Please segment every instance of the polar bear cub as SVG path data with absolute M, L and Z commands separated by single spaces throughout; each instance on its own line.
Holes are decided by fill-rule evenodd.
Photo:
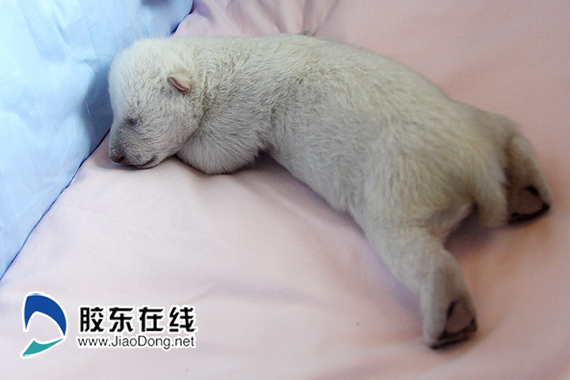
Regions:
M 423 335 L 427 344 L 435 348 L 469 338 L 477 328 L 475 307 L 463 280 L 457 262 L 442 244 L 450 231 L 474 209 L 483 225 L 498 226 L 510 220 L 529 218 L 547 210 L 552 202 L 552 194 L 538 167 L 531 145 L 520 133 L 518 127 L 505 117 L 488 113 L 449 99 L 437 86 L 407 67 L 357 47 L 327 39 L 302 35 L 281 34 L 257 38 L 181 38 L 141 40 L 115 58 L 109 76 L 109 88 L 114 116 L 110 134 L 109 156 L 116 162 L 149 169 L 173 154 L 189 165 L 210 174 L 231 172 L 253 162 L 260 151 L 269 152 L 276 160 L 328 201 L 336 209 L 350 214 L 363 230 L 371 245 L 395 277 L 419 297 L 423 321 Z M 519 199 L 525 192 L 535 199 L 534 205 L 521 209 Z

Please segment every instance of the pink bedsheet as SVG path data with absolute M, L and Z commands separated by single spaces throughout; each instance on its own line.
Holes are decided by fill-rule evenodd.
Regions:
M 368 245 L 358 227 L 347 217 L 334 212 L 325 202 L 268 157 L 232 175 L 206 176 L 172 158 L 151 170 L 136 170 L 111 163 L 107 156 L 108 140 L 103 142 L 33 232 L 20 254 L 0 283 L 0 379 L 113 379 L 117 378 L 270 379 L 570 379 L 570 127 L 570 3 L 564 0 L 531 1 L 445 0 L 426 2 L 408 0 L 266 1 L 196 0 L 194 12 L 178 27 L 177 35 L 260 35 L 306 29 L 365 47 L 407 64 L 441 85 L 452 97 L 490 111 L 502 113 L 519 122 L 535 146 L 543 170 L 555 194 L 555 204 L 548 214 L 533 222 L 486 231 L 470 218 L 451 238 L 448 247 L 457 256 L 478 310 L 479 330 L 473 340 L 435 352 L 423 345 L 417 300 L 393 279 Z M 190 305 L 195 307 L 195 348 L 79 348 L 76 338 L 89 335 L 81 332 L 81 306 L 165 307 L 165 314 L 173 305 Z M 22 304 L 29 292 L 42 292 L 56 299 L 67 314 L 68 327 L 65 340 L 44 353 L 24 360 L 19 356 L 32 338 L 45 342 L 61 333 L 49 319 L 36 314 L 27 333 L 22 330 Z

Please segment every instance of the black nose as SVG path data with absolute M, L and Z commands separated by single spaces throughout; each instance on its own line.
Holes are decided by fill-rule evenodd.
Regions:
M 125 157 L 123 156 L 112 156 L 111 158 L 114 162 L 119 163 L 124 163 L 125 161 Z
M 109 145 L 109 156 L 111 160 L 117 163 L 125 164 L 126 162 L 126 158 L 124 152 L 121 148 L 121 147 L 114 144 Z
M 128 164 L 128 161 L 123 152 L 115 150 L 111 150 L 109 153 L 110 159 L 115 162 L 118 163 L 124 164 Z

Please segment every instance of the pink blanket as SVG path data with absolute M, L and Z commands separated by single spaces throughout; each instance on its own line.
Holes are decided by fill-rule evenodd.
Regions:
M 257 35 L 308 30 L 362 46 L 405 63 L 430 78 L 456 99 L 515 119 L 535 146 L 541 165 L 555 195 L 552 211 L 533 222 L 485 231 L 470 217 L 447 244 L 458 259 L 478 310 L 479 330 L 473 340 L 435 352 L 423 345 L 417 300 L 388 273 L 352 220 L 333 211 L 324 201 L 268 157 L 232 175 L 206 176 L 173 158 L 150 170 L 135 170 L 109 162 L 106 139 L 78 172 L 75 179 L 39 224 L 0 284 L 0 378 L 128 379 L 133 378 L 254 379 L 570 379 L 570 127 L 570 3 L 563 0 L 530 1 L 446 0 L 423 2 L 415 0 L 257 1 L 196 0 L 194 10 L 178 28 L 176 35 Z M 66 314 L 67 328 L 64 334 L 49 318 L 37 313 L 24 333 L 22 321 L 23 302 L 29 292 L 42 292 L 57 301 Z M 163 348 L 151 345 L 148 338 L 175 337 L 181 333 L 168 331 L 172 309 L 180 321 L 183 306 L 193 307 L 193 332 L 182 331 L 196 346 Z M 96 337 L 148 339 L 142 347 L 80 347 L 79 338 Z M 50 350 L 26 359 L 19 357 L 32 338 L 44 342 L 62 335 L 65 339 Z M 113 330 L 112 308 L 130 308 L 133 332 Z M 163 332 L 148 331 L 154 319 L 141 316 L 143 307 L 159 309 L 155 321 Z M 99 320 L 103 332 L 90 332 Z M 96 306 L 103 310 L 98 320 Z

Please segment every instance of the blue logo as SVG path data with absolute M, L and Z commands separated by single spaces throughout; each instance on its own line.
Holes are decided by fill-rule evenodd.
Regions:
M 56 339 L 46 342 L 39 342 L 34 339 L 32 339 L 25 350 L 21 354 L 22 359 L 39 354 L 48 350 L 60 343 L 65 339 L 67 331 L 67 318 L 65 312 L 58 302 L 46 295 L 39 293 L 29 293 L 24 301 L 23 312 L 24 332 L 28 332 L 31 319 L 34 314 L 38 313 L 43 314 L 53 320 L 57 324 L 62 335 Z

